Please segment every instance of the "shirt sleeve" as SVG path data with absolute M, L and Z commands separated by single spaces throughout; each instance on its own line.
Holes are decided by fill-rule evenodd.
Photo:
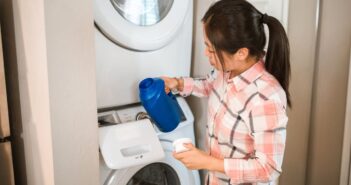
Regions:
M 253 138 L 254 140 L 254 153 L 249 155 L 248 159 L 224 158 L 224 167 L 226 175 L 230 177 L 231 183 L 268 182 L 275 180 L 280 175 L 284 152 L 285 147 L 287 118 L 286 111 L 283 105 L 272 100 L 268 100 L 261 104 L 253 107 L 249 114 L 249 120 Z
M 187 77 L 183 78 L 184 82 L 184 84 L 183 91 L 180 91 L 180 95 L 185 96 L 193 95 L 199 97 L 208 97 L 213 88 L 213 83 L 217 76 L 217 72 L 214 70 L 212 70 L 210 74 L 209 74 L 204 78 L 193 78 Z

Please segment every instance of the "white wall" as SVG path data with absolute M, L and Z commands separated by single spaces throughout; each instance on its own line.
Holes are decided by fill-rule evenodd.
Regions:
M 98 132 L 96 102 L 95 55 L 93 25 L 93 12 L 92 1 L 78 0 L 73 1 L 69 0 L 46 0 L 44 4 L 47 46 L 47 50 L 50 105 L 52 128 L 55 185 L 95 185 L 99 183 L 98 152 Z
M 339 185 L 351 185 L 351 175 L 350 164 L 351 142 L 351 64 L 351 47 L 350 50 L 350 54 L 349 67 L 348 76 L 349 74 L 348 81 L 347 99 L 346 103 L 345 120 L 344 132 L 343 143 L 343 147 L 341 165 L 340 181 Z
M 22 165 L 26 167 L 27 183 L 31 185 L 54 185 L 52 140 L 51 131 L 49 87 L 47 64 L 46 47 L 43 0 L 36 0 L 34 1 L 13 1 L 13 9 L 15 24 L 15 29 L 17 60 L 18 73 L 19 77 L 20 105 L 21 119 L 23 130 L 19 135 L 14 135 L 22 138 L 24 143 L 25 161 Z
M 77 0 L 73 1 L 65 0 L 34 0 L 30 1 L 12 0 L 0 0 L 1 21 L 5 23 L 4 34 L 5 59 L 8 84 L 10 117 L 12 128 L 16 184 L 23 185 L 95 185 L 99 183 L 98 149 L 95 74 L 95 58 L 93 26 L 93 14 L 92 1 Z
M 280 183 L 284 185 L 304 185 L 306 180 L 308 153 L 308 148 L 311 108 L 313 80 L 313 76 L 315 63 L 315 53 L 317 42 L 317 26 L 318 20 L 317 13 L 318 1 L 316 0 L 309 1 L 301 0 L 291 0 L 289 6 L 289 18 L 288 35 L 290 44 L 291 56 L 291 81 L 290 90 L 292 101 L 292 108 L 288 112 L 289 120 L 287 130 L 287 137 L 285 154 L 283 164 L 283 173 L 280 179 Z
M 342 147 L 345 119 L 345 113 L 348 75 L 351 40 L 351 20 L 350 22 L 351 13 L 349 9 L 351 6 L 351 1 L 347 0 L 334 0 L 332 1 L 321 1 L 320 16 L 320 24 L 318 36 L 318 44 L 316 56 L 316 61 L 312 105 L 309 147 L 308 171 L 306 184 L 312 185 L 329 184 L 339 184 Z

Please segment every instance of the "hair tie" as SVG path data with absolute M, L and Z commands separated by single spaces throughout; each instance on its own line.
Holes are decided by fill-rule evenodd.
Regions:
M 267 23 L 267 22 L 269 15 L 268 16 L 265 12 L 263 15 L 262 13 L 261 22 L 263 23 Z

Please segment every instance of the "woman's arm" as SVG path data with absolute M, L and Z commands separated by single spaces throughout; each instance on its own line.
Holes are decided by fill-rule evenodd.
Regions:
M 173 156 L 177 159 L 181 161 L 187 168 L 192 169 L 204 169 L 212 171 L 218 171 L 224 173 L 224 161 L 225 160 L 216 158 L 198 149 L 194 146 L 191 144 L 184 144 L 185 147 L 189 149 L 189 151 L 178 153 L 173 152 Z
M 197 79 L 188 77 L 180 78 L 176 78 L 162 77 L 162 78 L 165 82 L 166 87 L 166 91 L 167 93 L 171 90 L 178 90 L 182 96 L 194 95 L 200 97 L 205 97 L 209 95 L 213 88 L 213 84 L 215 79 L 216 79 L 217 74 L 214 70 L 204 78 L 199 78 Z

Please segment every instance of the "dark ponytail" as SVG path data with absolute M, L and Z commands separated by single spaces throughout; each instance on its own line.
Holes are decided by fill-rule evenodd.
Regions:
M 290 55 L 289 42 L 287 36 L 283 27 L 279 21 L 275 18 L 266 14 L 262 14 L 262 22 L 268 25 L 269 31 L 269 40 L 267 52 L 266 56 L 265 65 L 266 70 L 276 78 L 286 93 L 288 105 L 291 107 L 291 103 L 289 90 L 288 90 L 290 78 Z
M 225 69 L 222 53 L 234 54 L 241 48 L 248 48 L 250 56 L 254 57 L 258 60 L 264 57 L 265 54 L 264 47 L 266 43 L 266 38 L 263 24 L 267 24 L 269 31 L 269 36 L 268 49 L 266 55 L 265 66 L 266 70 L 276 78 L 286 93 L 288 106 L 291 107 L 291 103 L 289 90 L 290 72 L 290 67 L 289 44 L 288 39 L 283 27 L 276 18 L 260 12 L 246 0 L 220 0 L 211 6 L 205 14 L 202 20 L 205 26 L 205 33 L 213 46 L 222 65 Z

